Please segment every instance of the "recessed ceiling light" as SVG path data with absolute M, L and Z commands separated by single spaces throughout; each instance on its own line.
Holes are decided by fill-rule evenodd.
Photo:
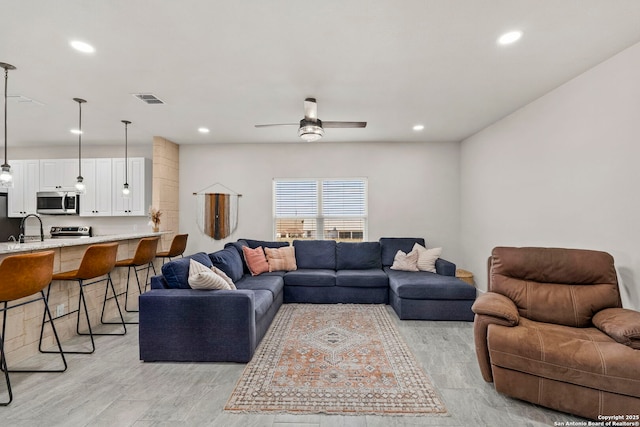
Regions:
M 416 125 L 414 125 L 413 128 L 414 131 L 422 131 L 424 129 L 424 125 L 418 124 Z
M 81 41 L 75 40 L 70 42 L 70 45 L 75 49 L 81 52 L 86 53 L 91 53 L 95 52 L 95 48 L 87 43 Z
M 499 45 L 506 45 L 511 44 L 519 40 L 522 36 L 522 31 L 512 31 L 504 34 L 499 37 L 497 41 Z
M 198 127 L 198 132 L 205 134 L 209 133 L 210 131 L 209 129 L 204 127 L 200 127 L 199 129 Z
M 82 134 L 82 131 L 81 131 L 77 129 L 72 129 L 69 131 L 73 134 Z

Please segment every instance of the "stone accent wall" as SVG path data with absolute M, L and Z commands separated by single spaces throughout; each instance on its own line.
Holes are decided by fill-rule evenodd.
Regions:
M 163 235 L 158 250 L 168 250 L 175 233 L 176 235 L 179 231 L 179 193 L 178 189 L 179 179 L 179 146 L 176 144 L 162 137 L 154 137 L 153 142 L 153 171 L 152 194 L 152 206 L 159 209 L 162 213 L 161 219 L 160 230 L 172 232 Z

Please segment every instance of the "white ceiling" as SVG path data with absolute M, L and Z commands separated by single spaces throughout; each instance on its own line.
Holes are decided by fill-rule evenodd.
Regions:
M 130 119 L 129 142 L 150 143 L 152 136 L 162 136 L 178 143 L 300 142 L 295 127 L 254 129 L 254 124 L 298 122 L 302 117 L 304 97 L 317 97 L 320 120 L 368 121 L 367 129 L 327 129 L 323 141 L 460 141 L 640 40 L 640 1 L 634 0 L 268 0 L 236 1 L 190 0 L 58 0 L 0 0 L 0 60 L 18 67 L 9 74 L 9 95 L 21 95 L 37 102 L 9 102 L 9 146 L 73 144 L 78 139 L 68 131 L 78 125 L 78 106 L 71 98 L 83 97 L 83 144 L 122 144 L 125 136 L 121 119 Z M 495 44 L 499 34 L 518 28 L 525 34 L 518 43 L 505 47 Z M 94 54 L 80 54 L 68 45 L 73 38 L 85 41 L 97 48 Z M 146 105 L 130 94 L 152 92 L 167 105 Z M 212 129 L 208 136 L 196 132 L 201 125 Z M 413 132 L 413 124 L 425 124 L 423 132 Z

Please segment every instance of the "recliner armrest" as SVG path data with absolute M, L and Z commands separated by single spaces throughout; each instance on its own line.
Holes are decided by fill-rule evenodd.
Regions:
M 487 339 L 489 325 L 497 325 L 511 327 L 518 325 L 519 321 L 519 315 L 515 303 L 504 295 L 492 292 L 487 292 L 477 298 L 471 309 L 475 313 L 474 324 L 474 340 L 477 358 L 482 375 L 485 381 L 489 382 L 493 382 L 493 377 Z
M 493 292 L 488 292 L 481 295 L 477 298 L 472 307 L 472 311 L 476 314 L 489 316 L 504 320 L 508 322 L 510 326 L 516 326 L 519 322 L 519 314 L 516 306 L 514 302 L 504 295 Z
M 622 308 L 609 308 L 600 311 L 593 316 L 592 321 L 594 326 L 618 342 L 632 348 L 640 350 L 640 312 Z

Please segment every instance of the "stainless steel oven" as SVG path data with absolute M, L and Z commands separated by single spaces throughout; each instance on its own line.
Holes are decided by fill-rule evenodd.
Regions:
M 61 215 L 78 215 L 80 202 L 79 197 L 75 192 L 59 192 L 37 192 L 37 206 L 36 210 L 38 214 Z

